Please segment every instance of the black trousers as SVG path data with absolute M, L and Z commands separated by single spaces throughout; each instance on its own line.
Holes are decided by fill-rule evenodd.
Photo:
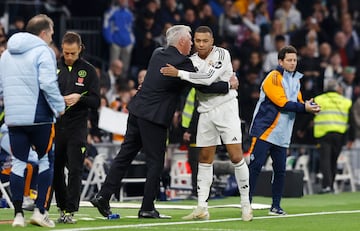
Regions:
M 99 194 L 109 201 L 111 195 L 119 191 L 122 179 L 123 179 L 132 161 L 141 149 L 141 147 L 145 155 L 147 170 L 146 182 L 144 188 L 144 195 L 142 203 L 141 210 L 148 211 L 155 209 L 154 206 L 154 201 L 157 195 L 159 188 L 160 177 L 164 166 L 164 158 L 166 145 L 167 129 L 165 126 L 159 125 L 142 119 L 130 114 L 128 120 L 127 129 L 124 141 L 119 152 L 112 162 L 109 172 L 101 189 Z
M 337 170 L 337 160 L 342 148 L 343 144 L 343 134 L 332 132 L 333 133 L 328 133 L 324 136 L 318 139 L 318 142 L 320 146 L 319 148 L 320 160 L 319 159 L 320 165 L 320 170 L 323 175 L 322 184 L 322 188 L 330 187 L 332 190 L 335 177 Z
M 74 212 L 78 211 L 81 191 L 83 167 L 86 149 L 87 127 L 79 127 L 70 129 L 56 126 L 55 145 L 54 177 L 53 183 L 53 187 L 58 208 L 67 212 Z M 68 170 L 68 184 L 66 184 L 64 170 L 65 166 Z

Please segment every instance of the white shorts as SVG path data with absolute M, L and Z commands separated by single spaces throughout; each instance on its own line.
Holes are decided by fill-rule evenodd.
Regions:
M 205 147 L 212 146 L 221 145 L 221 139 L 223 142 L 223 144 L 229 144 L 242 143 L 241 122 L 239 116 L 238 102 L 236 98 L 235 98 L 230 101 L 223 104 L 209 111 L 204 113 L 200 113 L 197 131 L 196 143 L 198 147 Z

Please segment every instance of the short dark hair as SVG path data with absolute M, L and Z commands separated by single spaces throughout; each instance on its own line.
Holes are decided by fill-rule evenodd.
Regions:
M 82 44 L 81 40 L 81 36 L 77 33 L 75 32 L 69 31 L 68 32 L 67 31 L 63 37 L 62 42 L 63 43 L 68 43 L 73 44 L 71 43 L 76 43 L 80 45 Z
M 199 26 L 195 31 L 195 33 L 210 33 L 210 34 L 213 38 L 213 33 L 210 27 L 206 26 Z
M 289 53 L 293 53 L 297 54 L 297 52 L 296 48 L 290 45 L 284 47 L 279 51 L 278 56 L 278 60 L 284 60 L 286 54 Z
M 26 27 L 26 31 L 37 36 L 44 30 L 50 30 L 54 25 L 54 24 L 51 18 L 44 14 L 38 14 L 29 20 Z
M 68 31 L 68 33 L 67 31 L 63 37 L 62 42 L 62 44 L 66 43 L 67 44 L 71 44 L 75 43 L 79 45 L 82 49 L 83 51 L 85 47 L 84 46 L 82 43 L 81 37 L 78 33 L 70 31 Z

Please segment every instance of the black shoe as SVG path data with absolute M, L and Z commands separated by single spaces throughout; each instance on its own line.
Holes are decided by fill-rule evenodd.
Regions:
M 333 191 L 328 185 L 327 187 L 320 189 L 322 190 L 318 193 L 321 194 L 326 194 L 333 193 Z
M 146 211 L 140 210 L 138 214 L 138 218 L 148 218 L 165 219 L 169 219 L 172 217 L 170 216 L 160 214 L 157 210 Z
M 96 207 L 101 214 L 105 217 L 107 217 L 112 214 L 111 210 L 110 209 L 109 201 L 108 201 L 101 196 L 97 195 L 94 195 L 96 196 L 92 199 L 90 201 L 94 207 Z

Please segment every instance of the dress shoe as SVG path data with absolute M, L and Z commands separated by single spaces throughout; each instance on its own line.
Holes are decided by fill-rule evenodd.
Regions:
M 335 192 L 328 186 L 326 187 L 321 189 L 319 193 L 320 194 L 327 194 Z
M 140 210 L 138 214 L 138 218 L 150 218 L 165 219 L 169 219 L 172 217 L 170 216 L 169 216 L 161 214 L 156 210 L 146 211 Z
M 99 195 L 95 195 L 95 197 L 90 200 L 90 201 L 94 207 L 96 207 L 101 214 L 105 217 L 107 217 L 112 214 L 112 213 L 110 209 L 109 201 L 106 200 L 106 199 Z

